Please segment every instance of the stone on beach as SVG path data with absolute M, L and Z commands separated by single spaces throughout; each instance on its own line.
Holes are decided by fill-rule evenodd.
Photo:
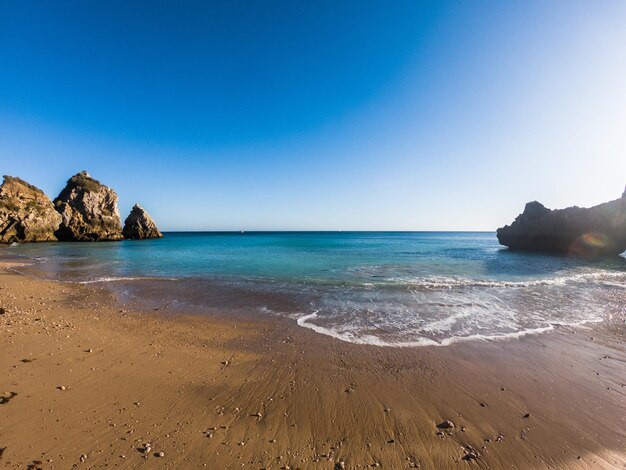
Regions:
M 155 222 L 143 207 L 138 204 L 135 204 L 127 218 L 125 220 L 123 231 L 124 238 L 129 239 L 148 239 L 161 238 L 163 235 L 158 229 Z
M 436 427 L 440 429 L 451 429 L 455 428 L 455 424 L 452 421 L 448 420 L 444 420 L 444 421 L 437 425 Z
M 497 234 L 499 243 L 515 250 L 544 252 L 590 256 L 616 256 L 626 250 L 626 190 L 621 198 L 589 208 L 572 207 L 558 210 L 550 210 L 537 201 L 527 203 L 523 213 L 518 216 L 512 224 L 498 229 Z
M 5 243 L 47 241 L 53 241 L 57 240 L 55 233 L 61 222 L 61 217 L 55 209 L 51 200 L 38 188 L 19 178 L 4 175 L 4 180 L 0 188 L 0 242 Z
M 57 239 L 65 241 L 104 241 L 121 240 L 123 237 L 120 217 L 117 205 L 118 197 L 114 190 L 93 179 L 87 172 L 83 171 L 75 175 L 68 180 L 66 186 L 54 201 L 55 207 L 62 217 L 61 223 L 56 233 Z
M 465 454 L 462 460 L 471 461 L 478 459 L 480 456 L 479 452 L 475 450 L 470 446 L 468 445 L 465 449 Z
M 52 201 L 38 188 L 17 177 L 4 176 L 4 181 L 0 188 L 0 242 L 18 246 L 18 242 L 65 241 L 107 241 L 127 239 L 138 239 L 161 238 L 162 234 L 149 214 L 138 203 L 134 206 L 126 220 L 123 231 L 117 205 L 118 197 L 115 191 L 92 178 L 87 172 L 83 171 L 71 177 L 59 195 Z
M 5 404 L 9 402 L 12 399 L 17 396 L 17 393 L 15 392 L 7 392 L 8 396 L 0 396 L 0 404 Z

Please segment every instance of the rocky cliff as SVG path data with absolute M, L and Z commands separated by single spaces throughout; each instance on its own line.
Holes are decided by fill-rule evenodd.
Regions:
M 4 176 L 4 180 L 0 188 L 0 242 L 6 243 L 17 242 L 51 241 L 56 240 L 54 232 L 58 229 L 62 217 L 56 212 L 50 199 L 38 188 L 16 177 Z
M 587 256 L 605 256 L 618 255 L 626 250 L 626 190 L 621 198 L 589 208 L 572 207 L 559 210 L 549 210 L 536 201 L 527 204 L 523 213 L 518 216 L 512 224 L 498 229 L 497 233 L 498 241 L 503 245 L 515 250 L 538 251 L 565 254 L 575 254 Z
M 54 201 L 55 208 L 61 214 L 62 220 L 56 234 L 58 240 L 71 241 L 94 241 L 121 240 L 123 237 L 120 217 L 117 205 L 118 198 L 116 192 L 94 179 L 84 171 L 75 175 L 68 180 L 66 186 Z
M 138 204 L 135 204 L 125 222 L 123 232 L 124 239 L 142 239 L 161 238 L 163 235 L 158 229 L 155 222 L 145 210 L 145 209 Z

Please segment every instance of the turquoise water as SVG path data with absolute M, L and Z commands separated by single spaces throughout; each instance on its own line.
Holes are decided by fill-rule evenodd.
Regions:
M 12 254 L 35 259 L 37 263 L 22 269 L 31 274 L 61 281 L 94 283 L 114 289 L 124 301 L 139 302 L 168 311 L 229 312 L 284 316 L 307 328 L 351 342 L 393 346 L 412 346 L 450 343 L 464 340 L 505 338 L 546 331 L 558 325 L 577 325 L 598 321 L 623 311 L 626 298 L 626 260 L 622 257 L 600 262 L 571 258 L 510 252 L 498 244 L 494 233 L 446 232 L 411 233 L 381 232 L 264 232 L 260 233 L 167 233 L 163 239 L 104 243 L 62 243 L 24 244 L 8 249 Z

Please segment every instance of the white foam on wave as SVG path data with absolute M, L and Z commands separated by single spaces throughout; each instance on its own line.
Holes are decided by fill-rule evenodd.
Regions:
M 432 276 L 421 278 L 393 277 L 388 279 L 387 283 L 392 284 L 407 285 L 413 287 L 420 287 L 428 289 L 448 289 L 460 287 L 515 288 L 520 288 L 542 286 L 560 286 L 565 285 L 569 282 L 587 282 L 602 281 L 606 279 L 618 280 L 622 280 L 626 282 L 626 272 L 597 271 L 593 272 L 580 273 L 567 276 L 557 276 L 552 278 L 536 279 L 524 281 L 513 281 L 482 279 L 473 279 L 460 277 Z
M 463 319 L 468 318 L 471 314 L 471 312 L 465 310 L 458 313 L 453 314 L 449 315 L 442 319 L 432 321 L 423 326 L 422 329 L 425 331 L 433 333 L 441 333 L 450 330 L 454 324 Z
M 102 277 L 93 279 L 81 281 L 77 281 L 78 284 L 93 284 L 97 283 L 118 282 L 130 281 L 143 280 L 156 280 L 160 281 L 163 280 L 172 281 L 176 281 L 176 278 L 171 278 L 149 277 Z M 72 280 L 68 282 L 73 282 Z
M 599 318 L 593 318 L 578 322 L 553 322 L 546 326 L 542 327 L 530 328 L 508 333 L 488 334 L 474 334 L 463 336 L 451 336 L 436 340 L 423 337 L 408 341 L 388 341 L 374 335 L 366 334 L 358 335 L 358 327 L 346 327 L 340 330 L 336 327 L 326 328 L 309 321 L 318 318 L 318 311 L 297 318 L 297 325 L 345 342 L 356 344 L 398 348 L 432 346 L 448 346 L 457 343 L 471 341 L 498 341 L 516 339 L 529 335 L 535 335 L 551 331 L 560 326 L 578 327 L 588 323 L 595 323 L 603 320 Z

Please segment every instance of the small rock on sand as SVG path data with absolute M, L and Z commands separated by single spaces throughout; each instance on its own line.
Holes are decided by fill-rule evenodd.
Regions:
M 473 461 L 479 458 L 480 456 L 479 452 L 475 450 L 470 446 L 468 445 L 465 449 L 465 454 L 463 458 L 463 460 L 469 461 Z
M 16 396 L 17 396 L 17 393 L 15 392 L 9 392 L 8 396 L 0 396 L 0 404 L 5 404 L 7 403 Z
M 6 313 L 6 309 L 1 307 L 0 308 L 0 315 L 1 315 Z
M 436 427 L 440 429 L 451 429 L 455 428 L 455 426 L 453 422 L 449 420 L 444 420 L 444 421 L 437 425 Z

